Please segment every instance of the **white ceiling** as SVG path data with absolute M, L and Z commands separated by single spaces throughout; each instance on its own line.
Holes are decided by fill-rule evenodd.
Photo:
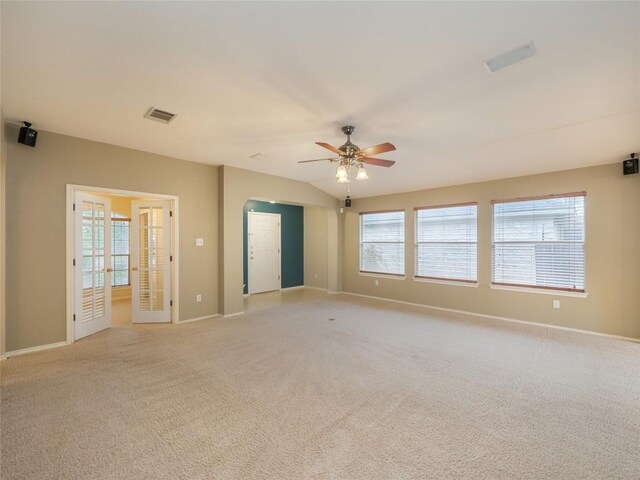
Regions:
M 341 124 L 357 125 L 352 141 L 363 147 L 390 140 L 399 150 L 379 156 L 398 161 L 392 169 L 369 167 L 370 180 L 352 183 L 353 198 L 615 162 L 640 148 L 640 2 L 449 2 L 259 3 L 121 2 L 2 2 L 2 107 L 7 121 L 30 120 L 36 128 L 210 164 L 224 164 L 307 181 L 340 198 L 347 193 L 344 185 L 336 185 L 329 162 L 300 165 L 295 161 L 328 156 L 314 141 L 342 145 Z M 491 75 L 483 64 L 484 60 L 534 40 L 539 55 Z M 179 114 L 169 126 L 142 117 L 152 105 Z M 259 152 L 266 156 L 255 160 L 248 157 Z

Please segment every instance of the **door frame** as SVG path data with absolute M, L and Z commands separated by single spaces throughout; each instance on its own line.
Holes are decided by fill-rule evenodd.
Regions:
M 282 220 L 282 216 L 280 213 L 248 211 L 247 214 L 247 283 L 248 283 L 247 287 L 248 295 L 252 295 L 251 282 L 251 262 L 249 261 L 250 251 L 250 224 L 251 226 L 250 217 L 253 214 L 274 216 L 278 216 L 278 228 L 279 232 L 278 239 L 279 240 L 278 245 L 278 289 L 273 291 L 278 291 L 282 290 Z M 263 294 L 267 292 L 259 292 Z
M 170 201 L 170 208 L 173 213 L 171 225 L 171 242 L 170 253 L 173 257 L 170 273 L 171 277 L 171 288 L 173 304 L 171 308 L 171 323 L 179 323 L 179 200 L 179 196 L 154 193 L 73 184 L 66 184 L 66 344 L 74 344 L 74 323 L 73 319 L 76 297 L 76 282 L 73 263 L 75 256 L 75 217 L 73 208 L 76 192 L 100 193 L 136 197 L 144 197 Z

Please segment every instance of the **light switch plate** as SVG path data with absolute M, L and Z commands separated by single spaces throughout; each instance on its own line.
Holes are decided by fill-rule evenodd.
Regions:
M 197 238 L 196 241 L 196 246 L 200 246 L 198 247 L 204 246 L 204 239 L 202 238 Z

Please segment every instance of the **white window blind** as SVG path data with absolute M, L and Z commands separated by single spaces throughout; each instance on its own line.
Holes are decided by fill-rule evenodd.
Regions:
M 472 282 L 477 282 L 477 203 L 434 207 L 418 208 L 415 213 L 416 229 L 415 260 L 415 277 Z
M 584 292 L 585 276 L 584 244 L 585 226 L 585 192 L 539 198 L 493 202 L 493 283 L 503 285 L 526 286 Z
M 360 213 L 360 271 L 362 272 L 404 275 L 404 211 Z
M 130 219 L 118 213 L 112 213 L 111 229 L 112 233 L 111 237 L 112 241 L 112 266 L 113 270 L 111 282 L 111 286 L 126 286 L 130 284 L 129 273 L 129 267 L 130 253 L 129 249 L 130 239 Z

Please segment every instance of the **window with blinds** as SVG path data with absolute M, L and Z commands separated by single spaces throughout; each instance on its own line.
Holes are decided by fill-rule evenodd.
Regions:
M 460 281 L 473 283 L 477 282 L 477 203 L 417 208 L 415 214 L 415 276 L 419 278 Z
M 112 253 L 112 266 L 113 270 L 111 282 L 112 286 L 126 286 L 130 284 L 129 276 L 130 240 L 130 219 L 113 212 L 111 225 Z
M 585 226 L 585 192 L 536 198 L 501 201 L 493 201 L 493 267 L 492 280 L 494 284 L 533 287 L 583 292 L 585 288 L 585 259 L 584 248 Z
M 404 219 L 404 211 L 390 211 L 382 212 L 360 213 L 360 271 L 364 273 L 377 273 L 397 275 L 404 275 L 405 238 Z

